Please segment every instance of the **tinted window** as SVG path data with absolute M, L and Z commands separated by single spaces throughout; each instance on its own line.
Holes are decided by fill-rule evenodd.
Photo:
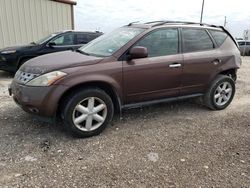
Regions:
M 55 44 L 60 46 L 61 45 L 74 45 L 74 34 L 66 34 L 61 36 L 60 36 L 55 39 L 53 39 L 50 41 L 55 43 Z
M 250 42 L 246 42 L 246 45 L 250 45 Z
M 101 35 L 98 34 L 90 34 L 89 37 L 90 41 L 98 37 L 99 36 Z
M 136 43 L 136 46 L 142 46 L 147 48 L 148 50 L 148 57 L 164 56 L 166 55 L 177 54 L 178 52 L 178 30 L 176 29 L 160 29 L 162 30 L 158 30 L 151 33 Z
M 219 31 L 211 30 L 209 31 L 216 42 L 219 46 L 223 44 L 223 43 L 227 37 L 227 34 L 223 32 Z
M 83 34 L 78 34 L 76 35 L 77 39 L 77 44 L 85 44 L 91 41 L 101 35 L 102 34 L 87 33 L 81 33 Z
M 89 42 L 91 40 L 88 34 L 77 34 L 77 44 L 85 44 Z
M 212 41 L 208 34 L 205 30 L 201 29 L 182 29 L 183 40 L 184 46 L 184 52 L 192 52 L 196 51 L 209 50 L 214 48 L 213 42 Z

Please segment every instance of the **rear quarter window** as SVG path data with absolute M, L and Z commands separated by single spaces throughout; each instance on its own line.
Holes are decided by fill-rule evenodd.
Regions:
M 221 31 L 209 30 L 210 33 L 216 42 L 218 46 L 221 46 L 224 42 L 228 35 L 225 33 Z

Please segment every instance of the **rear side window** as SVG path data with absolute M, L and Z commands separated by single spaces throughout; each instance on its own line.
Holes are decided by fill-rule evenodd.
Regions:
M 209 31 L 216 42 L 219 46 L 223 44 L 228 35 L 226 33 L 219 31 L 211 30 Z
M 90 41 L 98 37 L 99 36 L 101 35 L 95 34 L 90 34 L 89 37 Z
M 169 55 L 176 54 L 178 53 L 178 43 L 179 45 L 178 38 L 178 30 L 176 29 L 163 29 L 155 31 L 154 31 L 145 37 L 135 44 L 135 46 L 142 46 L 147 48 L 148 50 L 148 57 L 153 57 Z
M 77 44 L 85 44 L 89 42 L 90 40 L 89 36 L 87 35 L 89 34 L 77 34 L 76 36 L 77 40 Z
M 94 34 L 90 33 L 84 33 L 80 34 L 77 34 L 77 44 L 85 44 L 91 41 L 99 36 L 99 35 L 92 33 Z
M 193 52 L 197 51 L 210 50 L 214 48 L 214 45 L 210 37 L 206 31 L 202 29 L 184 29 L 186 28 L 182 29 L 183 43 L 184 47 L 183 48 L 184 52 Z

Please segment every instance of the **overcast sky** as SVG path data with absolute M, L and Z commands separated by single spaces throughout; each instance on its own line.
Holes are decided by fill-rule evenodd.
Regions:
M 99 30 L 105 32 L 109 32 L 116 28 L 134 21 L 141 21 L 141 22 L 157 20 L 175 20 L 200 22 L 200 16 L 202 0 L 152 0 L 154 1 L 146 0 L 77 0 L 77 6 L 75 6 L 75 25 L 77 30 Z M 227 27 L 235 37 L 242 37 L 243 30 L 250 29 L 250 0 L 205 0 L 203 19 L 204 23 L 223 25 L 224 23 L 224 17 L 227 16 Z

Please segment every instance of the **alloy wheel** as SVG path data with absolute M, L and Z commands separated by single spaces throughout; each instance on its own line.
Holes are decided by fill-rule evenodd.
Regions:
M 232 85 L 228 82 L 221 82 L 223 83 L 219 84 L 215 91 L 214 96 L 214 101 L 216 105 L 221 106 L 225 105 L 230 99 L 232 95 Z
M 83 100 L 75 106 L 72 116 L 72 119 L 75 126 L 79 129 L 83 131 L 92 131 L 97 129 L 105 122 L 107 115 L 107 106 L 104 101 L 97 97 L 88 97 Z

